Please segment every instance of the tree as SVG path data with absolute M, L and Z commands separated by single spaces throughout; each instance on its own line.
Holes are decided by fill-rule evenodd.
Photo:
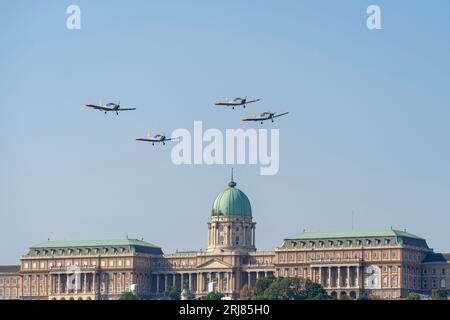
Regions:
M 447 291 L 444 289 L 440 288 L 432 291 L 432 297 L 431 295 L 432 300 L 447 300 Z
M 329 296 L 323 286 L 319 284 L 308 279 L 305 283 L 305 288 L 307 295 L 307 300 L 325 300 L 329 299 Z
M 131 292 L 123 292 L 120 297 L 119 300 L 139 300 L 139 299 L 136 295 Z
M 210 292 L 206 295 L 201 298 L 201 300 L 221 300 L 224 296 L 225 295 L 221 293 L 216 291 L 211 291 L 213 292 Z
M 406 298 L 406 300 L 421 300 L 421 298 L 419 294 L 415 292 L 410 292 Z
M 180 300 L 181 291 L 179 290 L 174 286 L 167 288 L 165 292 L 164 291 L 164 295 L 167 299 L 172 300 Z
M 322 286 L 310 280 L 306 280 L 299 278 L 277 278 L 265 283 L 261 283 L 259 288 L 256 288 L 254 297 L 253 295 L 251 300 L 322 300 L 329 299 L 329 297 Z M 267 286 L 265 290 L 263 286 Z
M 263 295 L 266 289 L 275 281 L 275 277 L 271 276 L 268 277 L 260 278 L 256 281 L 256 283 L 253 292 L 254 295 L 259 296 Z

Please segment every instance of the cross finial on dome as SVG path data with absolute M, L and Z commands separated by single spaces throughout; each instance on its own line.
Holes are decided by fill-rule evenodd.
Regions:
M 234 168 L 232 168 L 231 171 L 231 180 L 228 185 L 229 187 L 233 188 L 237 185 L 236 184 L 234 181 Z

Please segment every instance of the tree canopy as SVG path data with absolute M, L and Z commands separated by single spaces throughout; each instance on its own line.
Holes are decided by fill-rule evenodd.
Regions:
M 225 295 L 221 293 L 216 291 L 211 291 L 213 292 L 210 292 L 206 295 L 201 298 L 201 300 L 221 300 L 224 296 Z
M 256 283 L 256 285 L 253 296 L 250 298 L 253 300 L 325 300 L 330 298 L 323 287 L 319 284 L 314 282 L 309 279 L 305 280 L 301 278 L 263 278 Z

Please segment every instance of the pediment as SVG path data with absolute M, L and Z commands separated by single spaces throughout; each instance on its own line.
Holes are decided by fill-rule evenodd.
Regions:
M 196 268 L 203 269 L 218 269 L 231 268 L 232 266 L 227 263 L 214 259 L 212 259 L 200 265 Z

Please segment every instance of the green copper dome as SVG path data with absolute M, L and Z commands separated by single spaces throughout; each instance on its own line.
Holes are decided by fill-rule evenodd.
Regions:
M 236 184 L 233 180 L 229 183 L 227 188 L 217 196 L 214 202 L 212 210 L 212 216 L 231 216 L 252 217 L 252 212 L 250 202 L 247 196 L 239 189 L 235 188 Z

